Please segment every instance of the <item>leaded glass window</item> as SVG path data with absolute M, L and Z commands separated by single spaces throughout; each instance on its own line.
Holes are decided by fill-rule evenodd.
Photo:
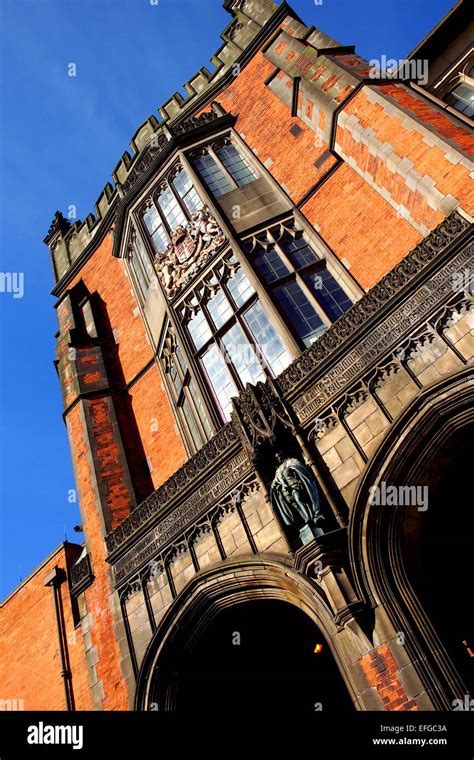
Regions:
M 161 181 L 144 203 L 140 211 L 141 219 L 151 241 L 155 254 L 161 255 L 170 243 L 172 233 L 180 225 L 185 226 L 195 212 L 202 208 L 203 204 L 186 170 L 180 165 L 176 165 L 171 169 L 166 178 Z
M 140 301 L 144 304 L 151 282 L 157 278 L 149 255 L 141 239 L 136 230 L 132 228 L 127 249 L 127 258 L 132 275 L 132 279 L 136 285 L 135 290 Z
M 190 154 L 190 158 L 194 166 L 211 193 L 216 197 L 221 196 L 238 188 L 255 181 L 257 177 L 256 173 L 229 137 L 224 137 Z
M 182 431 L 190 449 L 196 451 L 203 446 L 205 442 L 212 437 L 214 430 L 207 411 L 198 388 L 185 359 L 184 355 L 178 344 L 173 330 L 169 326 L 161 353 L 161 360 L 170 395 L 171 395 Z
M 266 377 L 278 375 L 291 361 L 292 357 L 258 300 L 257 294 L 234 255 L 230 253 L 214 266 L 212 270 L 176 308 L 187 333 L 190 347 L 197 366 L 205 380 L 222 421 L 229 421 L 232 407 L 232 398 L 249 383 L 264 381 Z
M 302 232 L 290 220 L 254 236 L 245 243 L 250 261 L 258 274 L 267 286 L 288 327 L 304 348 L 310 345 L 326 330 L 328 325 L 337 320 L 352 304 L 351 299 L 327 267 L 325 259 L 319 257 Z

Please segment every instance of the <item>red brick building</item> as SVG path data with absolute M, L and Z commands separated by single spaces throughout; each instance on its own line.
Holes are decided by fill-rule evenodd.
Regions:
M 20 699 L 24 709 L 169 710 L 218 709 L 224 689 L 226 708 L 257 703 L 279 683 L 287 686 L 288 710 L 451 710 L 472 691 L 472 634 L 459 610 L 466 605 L 462 579 L 468 574 L 474 522 L 466 500 L 473 424 L 472 219 L 474 212 L 473 135 L 474 55 L 466 2 L 459 2 L 396 72 L 388 72 L 298 18 L 288 5 L 265 0 L 225 0 L 230 19 L 210 70 L 203 68 L 185 84 L 186 98 L 175 93 L 138 129 L 87 220 L 72 225 L 58 212 L 45 239 L 53 262 L 58 323 L 57 364 L 84 528 L 84 546 L 64 543 L 1 604 L 0 698 L 7 709 Z M 43 620 L 39 634 L 27 624 L 31 613 Z

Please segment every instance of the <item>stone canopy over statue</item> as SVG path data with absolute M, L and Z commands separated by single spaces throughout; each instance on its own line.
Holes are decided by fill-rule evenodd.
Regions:
M 280 515 L 285 525 L 291 526 L 299 530 L 299 535 L 303 544 L 309 543 L 314 537 L 324 534 L 320 524 L 324 517 L 321 511 L 319 494 L 315 478 L 307 466 L 295 458 L 285 458 L 278 452 L 276 458 L 278 465 L 271 487 L 271 501 L 274 508 Z

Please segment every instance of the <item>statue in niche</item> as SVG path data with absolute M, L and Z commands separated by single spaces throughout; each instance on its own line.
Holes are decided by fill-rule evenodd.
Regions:
M 323 534 L 320 524 L 324 517 L 321 510 L 319 494 L 315 478 L 309 468 L 297 459 L 292 457 L 286 459 L 279 451 L 275 456 L 278 466 L 270 489 L 272 506 L 277 510 L 285 525 L 291 526 L 299 530 L 299 535 L 303 545 L 308 543 L 314 538 Z

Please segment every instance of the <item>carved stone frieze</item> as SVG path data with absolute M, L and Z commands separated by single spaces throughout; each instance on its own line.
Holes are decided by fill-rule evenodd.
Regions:
M 389 301 L 449 245 L 455 239 L 470 226 L 469 222 L 457 213 L 453 212 L 375 286 L 355 304 L 324 334 L 283 372 L 278 379 L 278 384 L 285 393 L 289 393 L 295 386 L 299 384 L 319 367 L 324 364 L 332 353 L 366 323 L 376 311 Z M 351 356 L 351 360 L 364 363 L 357 348 Z M 306 403 L 301 399 L 300 405 Z
M 391 349 L 399 347 L 411 329 L 415 328 L 433 312 L 439 304 L 448 301 L 452 296 L 451 273 L 461 266 L 466 265 L 473 259 L 474 245 L 462 251 L 431 279 L 411 295 L 410 299 L 404 302 L 363 338 L 339 361 L 294 402 L 293 407 L 301 423 L 306 423 L 320 412 L 331 400 L 337 396 L 376 361 L 381 359 Z M 426 330 L 426 340 L 430 340 L 433 331 Z M 404 347 L 405 359 L 410 349 L 408 345 Z
M 143 525 L 156 514 L 181 491 L 202 473 L 210 469 L 222 455 L 236 443 L 238 439 L 237 433 L 233 424 L 229 423 L 220 430 L 218 434 L 180 468 L 161 486 L 146 499 L 113 531 L 106 538 L 107 551 L 112 552 L 120 547 Z
M 208 479 L 183 502 L 167 515 L 126 553 L 115 565 L 114 571 L 117 583 L 121 582 L 145 563 L 157 555 L 170 542 L 184 534 L 203 514 L 217 500 L 225 496 L 235 488 L 250 470 L 250 464 L 244 452 L 240 452 L 217 472 L 214 476 Z

